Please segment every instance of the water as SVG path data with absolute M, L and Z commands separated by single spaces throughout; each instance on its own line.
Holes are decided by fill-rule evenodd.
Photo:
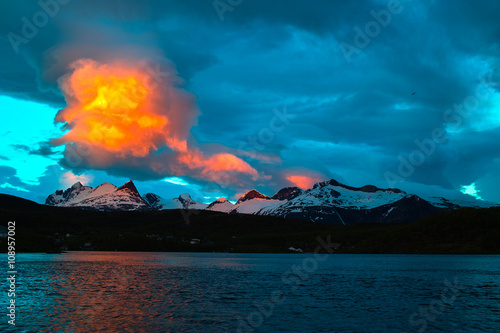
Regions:
M 17 254 L 16 332 L 294 332 L 500 332 L 500 256 L 458 255 L 326 255 L 315 257 L 311 254 L 144 253 L 88 252 L 74 252 L 65 254 Z M 7 317 L 3 315 L 0 331 L 8 331 Z M 7 304 L 7 296 L 5 292 L 1 299 L 3 310 Z

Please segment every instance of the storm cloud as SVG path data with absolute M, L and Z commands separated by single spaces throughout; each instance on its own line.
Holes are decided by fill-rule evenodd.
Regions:
M 500 144 L 500 21 L 500 3 L 496 1 L 358 1 L 240 1 L 69 1 L 43 0 L 39 3 L 28 1 L 1 4 L 2 32 L 0 74 L 0 94 L 47 104 L 59 109 L 68 107 L 59 81 L 79 58 L 104 63 L 118 59 L 167 59 L 179 79 L 178 86 L 193 96 L 193 105 L 199 112 L 186 137 L 206 160 L 219 153 L 235 156 L 256 171 L 240 182 L 196 176 L 194 172 L 172 168 L 177 157 L 160 150 L 103 165 L 86 158 L 76 166 L 70 165 L 64 155 L 60 156 L 61 165 L 76 173 L 104 170 L 110 175 L 143 180 L 157 180 L 167 176 L 184 176 L 188 182 L 230 196 L 254 186 L 266 194 L 272 194 L 281 187 L 293 185 L 295 180 L 334 178 L 354 186 L 372 184 L 382 187 L 398 187 L 421 195 L 458 193 L 462 186 L 475 183 L 483 199 L 499 202 Z M 26 22 L 35 25 L 37 32 L 28 38 L 24 33 Z M 46 23 L 35 15 L 51 4 Z M 40 154 L 53 152 L 46 145 L 47 139 Z M 13 40 L 12 33 L 25 40 Z

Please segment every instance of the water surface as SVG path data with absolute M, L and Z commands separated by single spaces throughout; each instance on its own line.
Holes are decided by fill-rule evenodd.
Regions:
M 64 254 L 17 254 L 18 276 L 16 298 L 17 309 L 16 332 L 289 332 L 500 332 L 500 256 L 462 255 L 360 255 L 338 254 L 315 257 L 311 254 L 262 254 L 72 252 Z M 3 309 L 7 302 L 7 296 L 1 298 Z M 5 316 L 1 327 L 8 327 Z

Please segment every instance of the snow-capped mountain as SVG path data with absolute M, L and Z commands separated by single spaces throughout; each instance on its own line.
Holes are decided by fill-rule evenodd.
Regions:
M 266 196 L 254 189 L 244 194 L 236 203 L 231 211 L 231 212 L 235 213 L 250 214 L 273 215 L 260 213 L 278 206 L 303 194 L 303 190 L 297 187 L 288 187 L 282 189 L 271 197 Z
M 133 182 L 129 181 L 119 187 L 109 183 L 104 183 L 94 188 L 87 186 L 83 186 L 79 181 L 66 190 L 58 190 L 53 194 L 48 196 L 45 203 L 46 205 L 68 207 L 76 207 L 97 210 L 104 210 L 108 211 L 115 210 L 144 210 L 151 209 L 150 205 L 142 199 Z
M 497 205 L 491 202 L 473 199 L 465 200 L 467 199 L 455 199 L 451 200 L 441 197 L 426 197 L 425 200 L 429 201 L 433 205 L 437 207 L 449 209 L 454 209 L 462 207 L 485 208 L 495 206 Z
M 93 188 L 89 186 L 83 186 L 79 181 L 66 190 L 57 190 L 55 193 L 48 196 L 45 203 L 46 205 L 57 206 L 68 206 L 72 203 L 77 202 L 81 200 L 85 197 L 91 192 L 92 192 Z
M 313 188 L 308 190 L 293 198 L 285 201 L 275 207 L 269 207 L 259 212 L 259 214 L 268 215 L 288 215 L 292 214 L 297 217 L 301 213 L 308 213 L 305 215 L 317 214 L 322 215 L 329 212 L 335 216 L 335 219 L 340 219 L 335 209 L 354 210 L 358 211 L 363 210 L 369 210 L 381 206 L 394 203 L 402 199 L 408 195 L 398 189 L 380 189 L 371 185 L 367 185 L 360 188 L 351 187 L 340 183 L 333 179 L 325 182 L 316 183 Z M 323 220 L 323 218 L 315 219 L 313 220 Z
M 492 206 L 494 204 L 462 200 L 452 202 L 443 198 L 431 198 L 431 200 L 425 200 L 415 195 L 408 194 L 396 188 L 383 189 L 370 185 L 357 188 L 342 184 L 333 179 L 328 181 L 317 183 L 312 188 L 305 191 L 295 187 L 284 188 L 271 197 L 266 196 L 255 190 L 251 190 L 242 196 L 229 212 L 262 215 L 268 215 L 333 224 L 349 224 L 361 222 L 408 222 L 416 220 L 422 217 L 434 214 L 442 210 L 456 209 L 462 207 L 474 207 L 479 208 Z
M 421 198 L 414 196 L 410 196 L 398 189 L 380 189 L 371 185 L 356 188 L 342 184 L 333 179 L 329 181 L 317 183 L 311 189 L 304 191 L 295 187 L 284 188 L 271 197 L 266 196 L 255 190 L 251 190 L 241 197 L 230 212 L 247 214 L 268 215 L 335 224 L 349 224 L 357 222 L 393 222 L 411 220 L 439 211 L 440 209 L 431 205 Z
M 225 198 L 221 197 L 216 200 L 207 206 L 209 207 L 205 208 L 208 210 L 214 211 L 225 212 L 227 213 L 233 210 L 234 206 L 234 205 Z
M 153 193 L 147 193 L 143 198 L 151 207 L 158 210 L 171 209 L 195 209 L 202 210 L 207 208 L 208 204 L 204 204 L 193 200 L 188 193 L 181 194 L 178 198 L 169 199 L 165 199 Z
M 282 203 L 282 201 L 274 199 L 270 197 L 264 195 L 254 189 L 253 189 L 242 196 L 236 203 L 233 208 L 232 212 L 236 213 L 249 214 L 257 214 L 263 209 L 270 206 L 274 206 L 278 205 Z
M 209 204 L 197 202 L 187 193 L 182 194 L 177 198 L 165 199 L 153 193 L 148 193 L 142 198 L 131 180 L 120 187 L 106 182 L 94 188 L 77 183 L 65 191 L 59 190 L 47 198 L 46 204 L 54 206 L 75 207 L 100 210 L 148 210 L 187 209 L 208 210 L 229 213 L 267 215 L 332 224 L 351 224 L 361 222 L 410 222 L 441 211 L 465 207 L 481 208 L 494 206 L 494 204 L 470 200 L 449 200 L 439 197 L 423 198 L 409 194 L 395 188 L 383 189 L 368 185 L 358 188 L 349 186 L 332 180 L 316 183 L 311 189 L 303 190 L 297 187 L 285 187 L 272 196 L 267 196 L 254 189 L 246 193 L 234 204 L 222 197 Z

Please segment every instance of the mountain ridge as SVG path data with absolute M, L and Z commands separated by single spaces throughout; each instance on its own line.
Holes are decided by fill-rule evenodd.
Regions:
M 117 187 L 110 183 L 105 182 L 94 188 L 88 186 L 84 186 L 78 181 L 65 191 L 59 190 L 47 197 L 45 204 L 50 206 L 73 207 L 94 210 L 106 211 L 121 210 L 147 210 L 152 208 L 140 195 L 133 182 L 130 180 L 121 186 Z
M 98 210 L 151 210 L 184 209 L 208 210 L 217 212 L 274 216 L 330 224 L 350 224 L 362 222 L 395 223 L 411 222 L 425 216 L 432 215 L 444 210 L 451 210 L 462 207 L 476 207 L 466 202 L 455 203 L 451 200 L 437 197 L 427 200 L 413 194 L 409 194 L 397 188 L 379 188 L 373 185 L 354 187 L 343 184 L 334 179 L 316 183 L 312 188 L 304 190 L 297 187 L 284 187 L 271 196 L 267 196 L 254 189 L 243 194 L 235 204 L 222 197 L 208 204 L 194 201 L 188 193 L 183 193 L 176 198 L 166 199 L 154 193 L 147 193 L 142 197 L 131 179 L 119 187 L 106 182 L 94 188 L 78 182 L 65 190 L 59 190 L 47 197 L 45 204 L 53 206 L 75 207 Z

